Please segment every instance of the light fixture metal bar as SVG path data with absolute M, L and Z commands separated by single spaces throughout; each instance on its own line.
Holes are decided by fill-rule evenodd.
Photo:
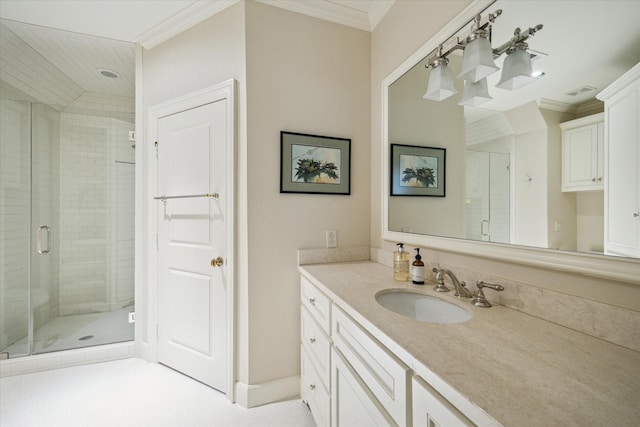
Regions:
M 458 35 L 462 29 L 439 45 L 439 46 L 434 56 L 429 59 L 426 66 L 428 68 L 432 68 L 437 65 L 437 61 L 441 58 L 445 57 L 456 50 L 463 50 L 473 37 L 475 33 L 484 31 L 488 32 L 490 40 L 491 34 L 491 26 L 502 13 L 502 9 L 499 9 L 483 18 L 479 14 L 474 17 L 471 31 L 462 35 Z
M 497 48 L 493 49 L 494 56 L 499 56 L 513 48 L 518 44 L 523 43 L 530 37 L 534 36 L 536 32 L 540 31 L 544 25 L 540 24 L 533 27 L 531 27 L 523 32 L 522 32 L 520 28 L 516 28 L 514 32 L 514 36 L 510 40 L 506 42 L 502 45 Z

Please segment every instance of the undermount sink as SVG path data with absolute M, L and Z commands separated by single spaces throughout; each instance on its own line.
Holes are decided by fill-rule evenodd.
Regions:
M 468 311 L 454 304 L 435 297 L 430 296 L 407 291 L 382 291 L 376 295 L 376 301 L 385 308 L 398 314 L 421 321 L 435 323 L 443 323 L 447 324 L 464 322 L 468 320 L 473 316 Z

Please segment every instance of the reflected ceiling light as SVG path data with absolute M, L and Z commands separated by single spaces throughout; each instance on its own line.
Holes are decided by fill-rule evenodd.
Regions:
M 486 78 L 484 78 L 477 81 L 478 82 L 465 81 L 465 84 L 462 98 L 458 105 L 471 106 L 477 106 L 493 99 L 489 94 L 487 82 Z
M 438 49 L 439 55 L 434 59 L 429 62 L 426 66 L 428 68 L 432 68 L 429 78 L 427 91 L 423 97 L 423 99 L 441 101 L 450 97 L 457 93 L 457 91 L 454 86 L 453 74 L 451 70 L 448 66 L 448 59 L 442 56 L 441 57 L 442 48 L 441 44 Z
M 488 92 L 486 78 L 500 69 L 494 62 L 494 59 L 506 53 L 502 75 L 497 87 L 509 90 L 517 89 L 538 79 L 532 75 L 531 56 L 527 50 L 528 46 L 524 41 L 543 28 L 541 24 L 522 32 L 518 27 L 514 32 L 514 36 L 498 48 L 492 50 L 491 43 L 491 30 L 496 18 L 501 15 L 502 10 L 497 10 L 483 19 L 480 14 L 474 18 L 471 33 L 463 38 L 459 31 L 439 46 L 434 56 L 428 60 L 426 67 L 432 69 L 429 78 L 428 88 L 423 98 L 429 100 L 442 101 L 457 93 L 448 63 L 447 55 L 456 50 L 464 50 L 462 67 L 458 78 L 465 80 L 465 87 L 460 105 L 479 105 L 492 99 Z

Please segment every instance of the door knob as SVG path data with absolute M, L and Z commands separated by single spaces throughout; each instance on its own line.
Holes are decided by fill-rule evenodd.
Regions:
M 216 258 L 211 260 L 211 266 L 215 268 L 216 267 L 220 267 L 224 264 L 224 260 L 222 257 L 218 257 Z

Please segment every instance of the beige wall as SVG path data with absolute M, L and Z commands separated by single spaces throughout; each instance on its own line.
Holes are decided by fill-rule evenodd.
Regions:
M 381 101 L 382 81 L 389 74 L 470 3 L 466 1 L 397 1 L 372 34 L 371 104 L 372 108 L 371 197 L 371 246 L 393 252 L 395 242 L 383 241 L 382 236 L 382 196 L 381 191 L 382 179 L 387 179 L 386 175 L 375 172 L 381 170 L 381 124 L 382 110 Z M 459 255 L 430 249 L 424 251 L 423 260 L 429 265 L 436 262 L 461 267 L 490 275 L 527 283 L 532 285 L 640 311 L 640 286 L 617 282 L 498 261 L 487 260 L 481 257 Z
M 243 384 L 251 385 L 299 375 L 299 335 L 300 315 L 297 252 L 299 248 L 321 247 L 325 246 L 325 230 L 337 230 L 339 246 L 369 246 L 370 70 L 370 33 L 297 14 L 256 2 L 240 2 L 166 42 L 144 53 L 144 80 L 145 108 L 231 78 L 238 80 L 237 111 L 237 281 L 237 379 Z M 279 194 L 280 152 L 280 130 L 352 139 L 351 154 L 351 196 Z
M 248 220 L 249 354 L 250 384 L 299 374 L 299 280 L 296 255 L 299 248 L 325 247 L 325 230 L 337 230 L 339 246 L 369 246 L 369 174 L 368 165 L 370 154 L 370 33 L 253 2 L 247 2 L 246 26 L 247 30 Z M 280 130 L 347 138 L 351 138 L 351 195 L 279 194 Z
M 237 80 L 236 105 L 236 154 L 238 158 L 236 182 L 237 194 L 236 198 L 237 258 L 246 259 L 246 196 L 246 147 L 246 97 L 244 3 L 240 2 L 150 50 L 143 51 L 144 129 L 147 129 L 148 112 L 149 108 L 164 102 L 230 79 Z M 237 287 L 237 298 L 242 302 L 237 306 L 238 350 L 238 375 L 246 379 L 247 351 L 247 315 L 246 304 L 247 298 L 246 285 Z M 147 304 L 152 303 L 146 281 L 142 280 L 137 283 L 136 303 L 141 311 L 148 312 Z M 236 277 L 238 284 L 247 282 L 246 264 L 239 264 Z M 138 335 L 145 343 L 152 327 L 148 324 Z M 144 222 L 153 217 L 153 211 L 141 212 Z M 143 176 L 149 176 L 147 165 L 143 165 Z

